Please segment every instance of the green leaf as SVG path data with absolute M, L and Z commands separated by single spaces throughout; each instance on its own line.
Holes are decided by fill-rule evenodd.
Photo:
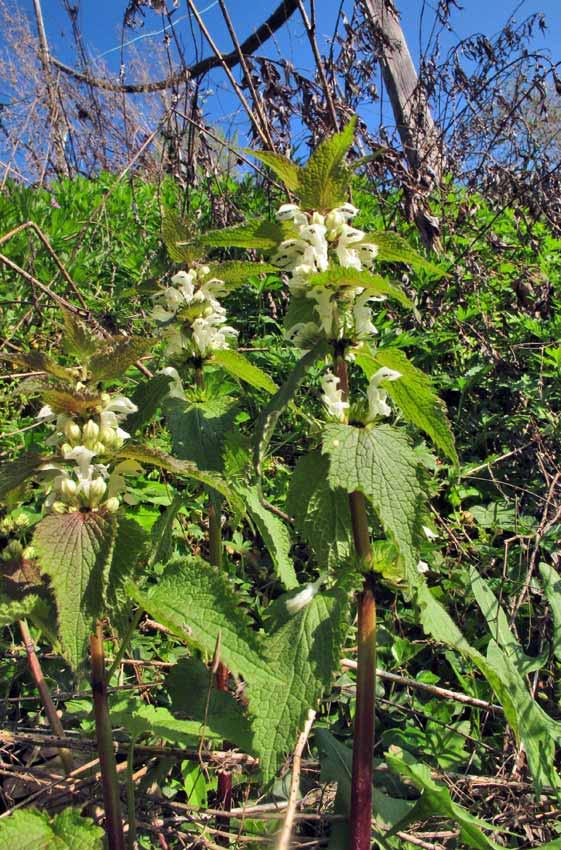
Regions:
M 286 313 L 283 321 L 283 325 L 286 330 L 290 330 L 297 324 L 307 324 L 311 322 L 317 322 L 317 314 L 315 308 L 315 304 L 312 300 L 300 295 L 292 295 L 290 299 Z
M 101 345 L 89 361 L 89 369 L 94 381 L 105 381 L 123 377 L 128 367 L 148 351 L 153 342 L 149 339 L 144 337 L 115 336 Z
M 164 409 L 165 418 L 172 437 L 173 450 L 176 457 L 195 463 L 199 469 L 221 471 L 223 464 L 222 459 L 225 436 L 232 429 L 237 411 L 237 406 L 230 397 L 213 399 L 192 403 L 173 398 L 166 402 Z
M 129 579 L 135 579 L 147 554 L 148 544 L 148 534 L 135 520 L 120 516 L 114 550 L 107 578 L 106 597 L 106 604 L 111 623 L 121 636 L 125 634 L 128 623 L 131 601 L 126 591 L 126 584 Z
M 3 463 L 0 467 L 0 498 L 4 499 L 9 493 L 17 488 L 36 473 L 41 465 L 45 463 L 47 459 L 36 450 L 32 449 L 19 456 L 16 460 Z
M 461 830 L 460 841 L 477 850 L 499 850 L 499 845 L 484 834 L 483 829 L 497 831 L 497 827 L 473 816 L 465 809 L 454 802 L 447 787 L 437 783 L 432 779 L 430 769 L 427 765 L 416 762 L 410 754 L 404 751 L 400 751 L 393 753 L 387 753 L 385 759 L 391 770 L 413 783 L 423 793 L 406 821 L 423 820 L 435 815 L 451 819 L 459 825 Z M 401 825 L 396 825 L 389 833 L 395 832 Z
M 227 286 L 229 290 L 233 289 L 248 282 L 248 279 L 263 274 L 278 274 L 278 268 L 268 263 L 237 260 L 232 260 L 216 263 L 209 263 L 210 271 L 208 277 L 221 279 Z
M 425 581 L 418 574 L 417 578 L 416 601 L 420 608 L 421 622 L 425 632 L 438 641 L 453 648 L 474 664 L 481 671 L 496 695 L 504 710 L 506 718 L 517 739 L 523 743 L 537 794 L 545 784 L 560 789 L 561 781 L 554 767 L 555 746 L 553 741 L 561 739 L 561 725 L 552 720 L 532 698 L 524 678 L 516 667 L 493 640 L 489 645 L 487 658 L 470 645 L 446 610 L 434 597 Z
M 265 507 L 260 500 L 257 487 L 244 489 L 243 494 L 249 513 L 259 532 L 272 559 L 276 575 L 288 590 L 298 586 L 298 582 L 292 561 L 290 557 L 291 541 L 289 532 L 282 520 Z
M 361 241 L 354 244 L 374 244 L 378 246 L 377 261 L 383 261 L 404 263 L 417 270 L 421 270 L 442 277 L 446 277 L 446 270 L 434 264 L 415 251 L 403 237 L 396 233 L 389 231 L 379 231 L 377 232 L 367 233 Z
M 64 333 L 63 342 L 65 350 L 70 354 L 74 355 L 82 362 L 87 361 L 95 352 L 99 348 L 101 341 L 99 337 L 90 329 L 86 322 L 67 310 L 63 310 L 64 324 Z
M 386 367 L 400 372 L 401 376 L 397 381 L 383 381 L 382 385 L 406 419 L 428 435 L 436 445 L 457 467 L 459 463 L 453 435 L 444 404 L 435 391 L 430 377 L 413 365 L 400 349 L 394 348 L 379 349 L 372 353 L 364 347 L 357 352 L 356 361 L 369 380 L 380 367 Z
M 352 750 L 340 742 L 325 728 L 318 728 L 314 734 L 320 750 L 321 782 L 337 782 L 337 797 L 345 814 L 350 817 L 351 807 L 352 756 Z M 373 792 L 373 814 L 380 825 L 385 829 L 399 829 L 401 825 L 408 817 L 415 804 L 409 800 L 391 797 L 375 786 Z
M 64 655 L 74 670 L 78 669 L 86 658 L 88 635 L 94 631 L 96 620 L 103 616 L 106 584 L 117 530 L 117 520 L 115 515 L 99 511 L 82 512 L 76 511 L 68 514 L 47 516 L 36 526 L 33 543 L 37 552 L 41 572 L 49 577 L 57 605 L 59 634 Z
M 244 148 L 242 150 L 262 162 L 276 174 L 284 184 L 288 191 L 297 192 L 302 171 L 301 167 L 284 156 L 268 151 L 260 151 Z
M 557 571 L 550 565 L 542 561 L 539 566 L 541 576 L 545 595 L 550 607 L 553 621 L 553 633 L 552 642 L 553 652 L 557 660 L 561 661 L 561 577 Z
M 340 590 L 316 594 L 310 603 L 268 636 L 265 642 L 265 654 L 267 666 L 273 677 L 271 682 L 249 680 L 249 693 L 250 709 L 253 716 L 254 744 L 265 780 L 270 780 L 281 766 L 284 755 L 293 749 L 298 734 L 302 729 L 310 709 L 315 710 L 322 695 L 331 686 L 333 674 L 339 667 L 341 650 L 346 628 L 348 605 L 346 594 Z
M 342 488 L 332 489 L 328 482 L 329 460 L 317 450 L 299 459 L 291 478 L 286 509 L 294 519 L 297 530 L 314 551 L 318 565 L 322 568 L 326 566 L 331 569 L 339 567 L 349 558 L 351 551 L 352 530 L 348 494 Z
M 200 722 L 193 720 L 184 720 L 176 718 L 167 708 L 144 703 L 134 698 L 122 698 L 110 703 L 112 726 L 123 726 L 132 739 L 148 736 L 174 743 L 182 747 L 197 748 L 203 736 L 207 738 L 221 739 L 221 735 L 214 733 L 207 726 L 204 730 Z
M 19 599 L 13 599 L 0 592 L 0 628 L 12 625 L 20 620 L 31 616 L 36 606 L 42 602 L 40 596 L 34 593 L 27 593 Z
M 180 495 L 176 494 L 172 502 L 165 510 L 156 521 L 152 527 L 151 533 L 152 541 L 152 549 L 150 560 L 152 564 L 162 563 L 164 564 L 168 562 L 172 556 L 173 552 L 173 527 L 178 513 L 184 503 L 184 498 Z
M 335 266 L 327 271 L 310 275 L 308 279 L 309 286 L 322 287 L 334 287 L 354 289 L 359 287 L 372 296 L 384 296 L 399 303 L 403 306 L 412 309 L 413 305 L 411 301 L 399 287 L 380 275 L 375 275 L 368 271 L 359 271 L 355 269 Z
M 261 465 L 263 461 L 275 427 L 279 417 L 291 400 L 310 367 L 327 352 L 328 348 L 326 341 L 320 341 L 299 360 L 287 379 L 260 414 L 256 427 L 256 439 L 254 451 L 254 462 L 259 475 L 261 471 Z
M 276 392 L 278 388 L 274 381 L 262 370 L 251 362 L 242 353 L 229 349 L 220 349 L 213 353 L 212 361 L 234 376 L 256 388 L 262 389 L 271 394 Z
M 183 220 L 177 212 L 169 210 L 165 210 L 162 222 L 162 238 L 166 247 L 171 260 L 176 263 L 184 263 L 190 266 L 195 261 L 200 258 L 202 253 L 200 248 L 196 245 L 196 232 L 194 227 L 189 223 Z
M 38 372 L 41 371 L 70 382 L 76 382 L 76 377 L 75 372 L 61 365 L 44 353 L 36 350 L 26 352 L 0 353 L 0 360 L 6 360 L 16 365 L 29 370 Z
M 502 650 L 509 656 L 521 674 L 525 675 L 542 667 L 548 656 L 535 658 L 528 657 L 523 650 L 510 628 L 507 616 L 487 583 L 473 566 L 469 571 L 471 588 L 477 603 L 487 623 L 491 636 Z
M 232 672 L 242 674 L 248 681 L 260 674 L 269 680 L 271 676 L 261 655 L 261 642 L 251 627 L 251 622 L 225 575 L 200 558 L 174 559 L 168 566 L 156 585 L 147 592 L 131 586 L 130 590 L 133 597 L 144 609 L 186 643 L 198 647 L 212 657 L 219 641 L 221 660 Z
M 171 671 L 166 680 L 165 684 L 171 698 L 172 708 L 174 712 L 186 715 L 197 721 L 210 731 L 211 736 L 217 736 L 233 744 L 246 753 L 253 753 L 252 734 L 250 722 L 243 707 L 229 692 L 219 691 L 214 687 L 214 676 L 202 661 L 193 657 L 181 660 Z
M 351 182 L 352 171 L 344 166 L 344 160 L 353 143 L 356 126 L 356 118 L 352 118 L 341 132 L 335 134 L 320 144 L 312 154 L 299 176 L 298 194 L 303 208 L 309 210 L 330 210 L 343 204 L 347 199 L 348 190 Z
M 82 817 L 77 810 L 68 808 L 53 817 L 47 812 L 42 812 L 31 809 L 19 810 L 0 821 L 0 843 L 12 850 L 102 850 L 104 832 L 102 828 L 95 825 L 91 819 Z
M 131 442 L 127 442 L 116 454 L 116 458 L 135 460 L 142 464 L 146 464 L 166 470 L 179 478 L 186 478 L 195 480 L 214 490 L 225 497 L 236 512 L 243 511 L 243 507 L 240 503 L 240 499 L 223 479 L 213 472 L 200 470 L 196 465 L 189 461 L 176 458 L 156 448 Z
M 260 249 L 265 251 L 275 250 L 282 241 L 290 237 L 294 231 L 290 224 L 265 221 L 256 221 L 246 224 L 208 232 L 199 237 L 200 242 L 206 246 L 226 248 L 231 247 Z
M 426 497 L 421 481 L 418 459 L 403 431 L 386 424 L 365 428 L 334 424 L 326 426 L 322 451 L 329 456 L 329 484 L 333 489 L 342 488 L 348 492 L 361 491 L 370 500 L 384 529 L 391 537 L 403 557 L 407 574 L 416 577 L 423 516 L 426 509 Z
M 151 378 L 137 385 L 130 399 L 137 407 L 137 411 L 127 416 L 125 427 L 128 432 L 133 435 L 144 427 L 152 418 L 168 394 L 172 380 L 168 375 L 156 374 Z

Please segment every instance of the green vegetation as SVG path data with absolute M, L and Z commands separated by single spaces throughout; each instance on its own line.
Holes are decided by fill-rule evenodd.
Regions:
M 4 375 L 0 383 L 2 583 L 0 597 L 3 681 L 12 683 L 1 721 L 17 752 L 19 727 L 36 726 L 41 707 L 14 624 L 29 620 L 50 691 L 61 710 L 64 731 L 93 746 L 95 724 L 109 736 L 103 775 L 107 831 L 110 814 L 112 738 L 116 741 L 130 833 L 144 849 L 158 846 L 148 813 L 158 803 L 161 818 L 183 812 L 166 837 L 170 848 L 182 846 L 176 832 L 219 843 L 240 833 L 266 845 L 281 826 L 291 778 L 289 757 L 312 709 L 317 712 L 299 785 L 305 811 L 327 816 L 298 820 L 295 836 L 330 839 L 330 847 L 370 847 L 406 847 L 414 829 L 474 848 L 529 846 L 505 789 L 511 781 L 531 817 L 557 807 L 561 729 L 556 681 L 560 656 L 558 467 L 561 363 L 561 243 L 544 223 L 528 225 L 522 209 L 494 210 L 481 198 L 452 185 L 440 208 L 442 252 L 427 260 L 395 194 L 381 199 L 361 177 L 353 177 L 352 194 L 363 239 L 344 242 L 348 221 L 328 217 L 346 202 L 350 171 L 344 163 L 353 125 L 316 150 L 305 169 L 261 153 L 259 157 L 317 219 L 296 208 L 274 213 L 287 199 L 245 177 L 220 187 L 239 211 L 240 225 L 213 230 L 211 204 L 202 190 L 183 198 L 170 180 L 159 186 L 107 176 L 56 183 L 50 192 L 10 186 L 0 198 L 0 232 L 31 220 L 41 229 L 66 272 L 32 230 L 21 230 L 1 246 L 11 265 L 0 265 Z M 101 833 L 78 790 L 72 808 L 51 816 L 47 798 L 0 821 L 0 838 L 17 850 L 20 834 L 36 830 L 40 848 L 102 847 Z M 367 838 L 358 824 L 351 749 L 358 704 L 368 689 L 368 666 L 377 650 L 375 758 L 362 746 L 363 768 L 374 772 L 373 823 L 366 807 Z M 325 226 L 331 266 L 300 272 L 293 255 L 299 227 Z M 106 670 L 112 728 L 98 718 L 102 699 L 87 692 L 88 656 Z M 283 804 L 275 816 L 224 817 L 214 810 L 275 800 Z M 377 601 L 377 636 L 372 643 L 363 627 L 372 593 Z M 468 777 L 487 777 L 494 793 L 482 798 Z M 543 841 L 556 840 L 555 820 L 546 818 Z M 207 754 L 233 750 L 223 763 Z M 359 598 L 358 627 L 350 602 Z

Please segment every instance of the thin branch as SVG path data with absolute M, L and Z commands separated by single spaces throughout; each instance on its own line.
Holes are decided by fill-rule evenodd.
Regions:
M 162 80 L 144 84 L 122 84 L 84 74 L 52 57 L 50 62 L 65 73 L 80 81 L 105 90 L 122 93 L 139 94 L 161 91 L 204 75 L 214 68 L 226 66 L 231 68 L 239 64 L 239 55 L 235 49 L 229 53 L 220 56 L 208 57 L 193 65 L 174 73 Z M 268 41 L 270 37 L 288 21 L 298 6 L 297 0 L 283 0 L 277 8 L 255 32 L 241 43 L 240 48 L 243 55 L 250 55 L 262 45 Z
M 290 850 L 291 838 L 297 805 L 300 786 L 300 779 L 302 755 L 312 727 L 316 714 L 314 710 L 310 709 L 303 729 L 299 737 L 295 748 L 293 758 L 291 783 L 287 811 L 281 832 L 276 846 L 277 850 Z

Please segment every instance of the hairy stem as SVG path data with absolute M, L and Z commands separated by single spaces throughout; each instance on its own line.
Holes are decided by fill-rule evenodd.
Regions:
M 105 827 L 109 850 L 125 850 L 119 788 L 108 703 L 107 685 L 103 641 L 103 625 L 98 621 L 95 634 L 90 635 L 91 673 L 97 748 L 99 756 L 105 814 Z
M 350 829 L 351 833 L 350 850 L 370 850 L 371 843 L 374 733 L 376 689 L 376 611 L 374 574 L 368 569 L 371 561 L 371 549 L 366 501 L 363 492 L 355 491 L 349 495 L 354 547 L 361 568 L 365 570 L 363 588 L 357 599 L 358 627 L 358 640 L 356 702 L 353 747 Z M 343 351 L 336 350 L 334 365 L 344 400 L 348 400 L 349 392 L 348 368 Z
M 64 738 L 64 730 L 43 675 L 42 669 L 28 625 L 26 620 L 19 620 L 19 628 L 27 655 L 30 672 L 35 683 L 45 710 L 53 734 L 57 737 Z M 60 749 L 59 753 L 64 771 L 68 775 L 74 768 L 71 752 L 66 749 Z

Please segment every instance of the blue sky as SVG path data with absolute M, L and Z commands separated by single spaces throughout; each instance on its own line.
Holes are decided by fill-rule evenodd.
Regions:
M 443 53 L 459 40 L 478 31 L 492 37 L 512 14 L 519 21 L 535 12 L 544 12 L 549 28 L 543 36 L 538 30 L 533 46 L 537 49 L 549 49 L 554 59 L 561 59 L 561 0 L 461 0 L 463 9 L 454 9 L 451 20 L 452 31 L 441 35 Z M 126 5 L 125 0 L 82 0 L 79 4 L 79 20 L 87 51 L 93 58 L 103 55 L 111 71 L 116 74 L 120 65 L 120 49 L 122 16 Z M 396 0 L 411 51 L 417 58 L 420 44 L 425 44 L 434 20 L 434 10 L 437 0 Z M 287 28 L 277 34 L 274 46 L 270 41 L 260 52 L 275 55 L 275 47 L 297 67 L 311 69 L 313 64 L 303 26 L 296 11 Z M 53 54 L 65 61 L 75 64 L 68 24 L 61 0 L 42 0 L 47 33 Z M 246 38 L 278 4 L 278 0 L 263 0 L 259 3 L 242 0 L 229 0 L 228 7 L 240 38 Z M 207 102 L 207 110 L 211 119 L 231 128 L 228 118 L 238 105 L 227 90 L 228 85 L 221 72 L 214 72 L 208 83 L 214 93 Z M 198 0 L 198 7 L 220 50 L 229 51 L 232 46 L 216 0 Z M 162 44 L 162 17 L 148 10 L 143 26 L 125 33 L 125 40 L 136 39 L 136 46 L 144 47 L 148 58 L 150 45 Z M 323 48 L 329 43 L 340 0 L 320 0 L 316 4 L 318 11 L 318 37 Z M 194 58 L 185 0 L 181 0 L 175 16 L 178 34 L 183 44 L 188 62 Z M 17 0 L 20 8 L 31 14 L 32 0 Z M 349 15 L 353 0 L 346 0 L 345 9 Z M 202 52 L 207 56 L 211 50 L 205 45 Z

